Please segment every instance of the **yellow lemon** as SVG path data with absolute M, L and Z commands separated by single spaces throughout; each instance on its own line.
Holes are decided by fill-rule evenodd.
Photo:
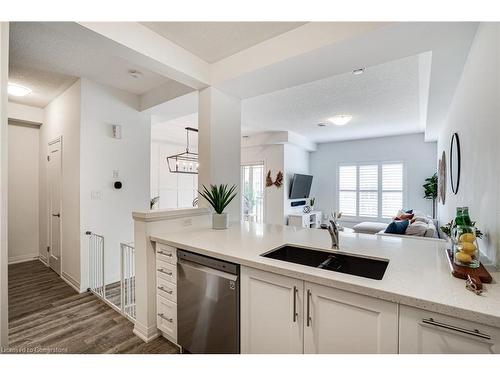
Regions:
M 463 252 L 457 252 L 455 255 L 455 257 L 459 262 L 464 263 L 469 263 L 473 260 L 472 259 L 470 255 Z
M 476 247 L 474 243 L 466 242 L 464 242 L 460 244 L 461 248 L 460 250 L 465 253 L 469 254 L 473 254 L 476 250 Z
M 476 237 L 473 233 L 463 233 L 459 238 L 459 242 L 464 242 L 471 243 L 475 241 Z

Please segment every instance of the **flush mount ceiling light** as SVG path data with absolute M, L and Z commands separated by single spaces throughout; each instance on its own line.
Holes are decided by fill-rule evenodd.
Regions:
M 352 71 L 353 75 L 359 75 L 364 73 L 365 69 L 366 68 L 359 68 Z
M 352 115 L 343 114 L 339 115 L 335 115 L 327 120 L 338 126 L 342 126 L 347 124 L 352 119 Z
M 135 70 L 129 70 L 129 75 L 136 79 L 137 79 L 141 78 L 143 74 L 139 71 Z
M 32 90 L 26 87 L 19 85 L 11 83 L 9 83 L 8 86 L 8 94 L 13 96 L 20 97 L 26 96 L 32 92 Z

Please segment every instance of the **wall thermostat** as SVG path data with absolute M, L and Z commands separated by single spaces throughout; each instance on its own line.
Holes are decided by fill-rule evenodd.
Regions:
M 113 185 L 115 189 L 119 190 L 120 189 L 122 188 L 122 182 L 120 181 L 115 181 Z

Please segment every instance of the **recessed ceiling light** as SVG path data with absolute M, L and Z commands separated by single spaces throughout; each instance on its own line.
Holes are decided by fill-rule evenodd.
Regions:
M 352 115 L 344 114 L 340 114 L 342 115 L 335 115 L 327 120 L 338 126 L 342 126 L 347 124 L 352 119 Z
M 355 75 L 359 75 L 364 73 L 365 69 L 366 68 L 359 68 L 352 71 L 354 72 L 351 72 Z
M 32 92 L 32 90 L 26 87 L 19 85 L 11 83 L 9 83 L 8 86 L 8 94 L 13 96 L 20 97 L 26 96 Z
M 328 125 L 326 123 L 320 122 L 322 123 L 318 123 L 317 126 L 320 127 L 325 127 Z
M 139 71 L 135 70 L 129 70 L 129 72 L 130 76 L 131 76 L 136 79 L 137 79 L 141 78 L 143 74 Z

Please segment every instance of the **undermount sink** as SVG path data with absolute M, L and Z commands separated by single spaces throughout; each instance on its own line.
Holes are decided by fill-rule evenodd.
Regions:
M 277 249 L 261 255 L 261 256 L 269 258 L 303 265 L 363 277 L 377 280 L 381 280 L 383 277 L 389 262 L 388 260 L 376 259 L 368 258 L 357 256 L 298 247 L 287 245 Z

